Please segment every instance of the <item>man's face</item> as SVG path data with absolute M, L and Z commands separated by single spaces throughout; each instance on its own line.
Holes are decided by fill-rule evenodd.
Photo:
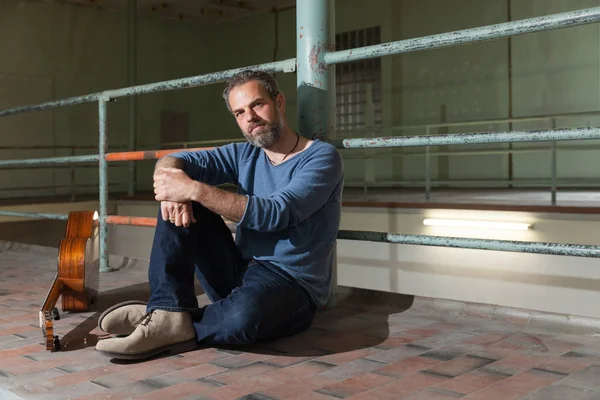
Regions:
M 279 140 L 284 128 L 283 119 L 283 97 L 280 93 L 275 102 L 270 98 L 268 93 L 264 87 L 257 81 L 251 81 L 234 87 L 229 94 L 229 104 L 233 114 L 243 134 L 250 143 L 258 147 L 269 148 Z

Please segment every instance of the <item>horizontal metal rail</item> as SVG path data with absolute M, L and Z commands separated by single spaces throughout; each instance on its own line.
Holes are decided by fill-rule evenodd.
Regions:
M 106 217 L 107 224 L 120 225 L 127 225 L 151 227 L 155 227 L 157 222 L 156 218 L 143 217 L 123 216 L 112 215 Z M 0 216 L 19 217 L 27 218 L 44 219 L 64 220 L 68 220 L 68 214 L 51 214 L 45 213 L 23 212 L 8 211 L 0 210 Z
M 197 141 L 173 142 L 166 142 L 160 143 L 161 147 L 179 147 L 183 146 L 185 148 L 190 145 L 217 145 L 234 143 L 239 142 L 244 142 L 247 140 L 243 138 L 232 138 L 230 139 L 207 140 Z
M 53 164 L 51 168 L 59 171 L 64 170 L 66 171 L 71 170 L 76 170 L 95 169 L 99 168 L 98 163 L 91 163 L 93 164 L 85 163 L 69 163 L 65 164 Z M 25 166 L 19 165 L 15 165 L 11 166 L 0 166 L 0 169 L 15 170 L 40 169 L 47 168 L 47 165 L 29 165 Z M 111 169 L 128 167 L 125 165 L 112 165 Z
M 84 150 L 97 149 L 98 147 L 97 145 L 93 146 L 77 145 L 17 145 L 15 146 L 0 146 L 0 150 Z M 110 146 L 118 149 L 122 148 L 123 149 L 128 148 L 125 146 Z
M 157 223 L 157 218 L 149 217 L 120 216 L 116 215 L 107 216 L 106 220 L 107 224 L 118 225 L 138 226 L 145 227 L 155 227 Z M 236 228 L 236 224 L 234 222 L 224 219 L 225 222 L 231 232 L 235 232 Z
M 530 142 L 560 140 L 575 140 L 598 139 L 600 136 L 595 133 L 599 128 L 581 127 L 583 128 L 567 128 L 555 130 L 525 130 L 498 132 L 494 131 L 479 133 L 464 133 L 424 136 L 420 135 L 396 137 L 368 138 L 353 138 L 332 140 L 331 143 L 340 149 L 354 149 L 357 142 L 396 139 L 400 138 L 425 141 L 425 138 L 442 138 L 451 137 L 452 143 L 439 143 L 440 145 L 449 144 L 478 144 L 520 142 Z M 494 154 L 503 151 L 507 153 L 516 152 L 527 152 L 550 151 L 550 148 L 524 149 L 506 149 L 440 152 L 430 152 L 430 155 L 447 155 Z M 162 143 L 161 146 L 176 146 L 199 145 L 211 143 L 229 143 L 237 141 L 236 139 L 226 139 L 215 141 L 195 141 Z M 382 148 L 389 147 L 403 147 L 432 146 L 438 145 L 438 143 L 424 143 L 420 144 L 402 144 L 398 146 L 357 146 L 363 148 L 378 147 Z M 558 135 L 542 139 L 525 137 L 517 140 L 513 136 L 544 134 Z M 591 150 L 597 147 L 558 147 L 557 150 Z M 482 141 L 474 134 L 487 138 L 497 135 L 503 135 L 502 139 L 487 141 Z M 424 155 L 424 153 L 414 153 L 391 154 L 387 157 L 400 157 L 408 155 Z M 424 125 L 421 127 L 443 127 L 450 126 L 450 124 L 434 124 L 430 125 Z M 476 139 L 477 141 L 462 142 L 456 137 L 461 135 L 469 140 Z M 370 155 L 354 155 L 347 158 L 370 158 Z M 577 132 L 584 132 L 582 138 L 569 136 L 578 134 Z M 388 128 L 392 130 L 402 130 L 403 126 Z M 353 143 L 351 147 L 346 147 L 343 142 Z M 179 150 L 195 150 L 192 148 L 183 148 Z M 463 122 L 455 125 L 470 125 Z M 496 120 L 500 122 L 506 122 L 509 120 Z M 382 154 L 375 157 L 383 157 L 387 156 Z
M 530 148 L 495 149 L 469 150 L 433 151 L 429 152 L 429 156 L 464 156 L 518 154 L 527 153 L 542 153 L 552 151 L 551 147 L 534 147 Z M 107 161 L 112 162 L 157 159 L 165 155 L 180 151 L 187 151 L 210 150 L 215 147 L 203 147 L 201 148 L 189 148 L 173 149 L 127 152 L 116 152 L 107 154 Z M 45 166 L 46 163 L 56 164 L 73 163 L 85 163 L 98 161 L 94 159 L 79 158 L 69 161 L 73 157 L 89 157 L 87 156 L 67 156 L 59 158 L 56 162 L 55 158 L 33 159 L 31 160 L 45 160 L 38 165 L 23 166 L 21 163 L 13 164 L 22 160 L 0 160 L 0 167 L 26 167 L 35 168 L 41 166 Z M 344 159 L 370 159 L 414 157 L 421 157 L 427 154 L 424 152 L 405 152 L 403 153 L 365 154 L 344 154 Z M 595 151 L 600 150 L 600 146 L 560 146 L 556 150 L 567 151 Z M 84 165 L 77 168 L 98 168 L 98 165 Z M 59 165 L 55 168 L 70 168 L 72 167 Z M 355 148 L 340 148 L 343 150 L 352 150 Z
M 592 8 L 514 21 L 445 33 L 357 48 L 326 53 L 323 61 L 328 65 L 412 52 L 437 49 L 515 36 L 525 34 L 588 24 L 600 21 L 600 7 Z
M 428 156 L 468 156 L 491 155 L 521 154 L 526 153 L 545 153 L 553 151 L 551 147 L 533 147 L 529 148 L 496 149 L 482 150 L 461 150 L 439 151 L 430 151 Z M 415 157 L 427 156 L 427 152 L 404 152 L 402 153 L 385 153 L 381 154 L 377 153 L 371 154 L 344 154 L 344 159 L 379 159 L 392 158 Z M 596 151 L 600 150 L 600 146 L 563 146 L 558 148 L 555 150 L 568 151 Z
M 291 72 L 295 71 L 296 65 L 296 58 L 291 58 L 285 60 L 238 68 L 190 77 L 160 82 L 113 90 L 106 91 L 105 93 L 110 99 L 121 97 L 174 90 L 187 88 L 191 88 L 225 81 L 231 77 L 246 69 L 259 70 L 272 73 L 283 72 Z
M 473 133 L 459 134 L 431 135 L 407 136 L 372 138 L 359 138 L 335 140 L 330 142 L 338 148 L 374 148 L 407 147 L 466 144 L 485 144 L 494 143 L 517 142 L 557 141 L 568 140 L 579 140 L 600 139 L 600 128 L 574 128 L 551 130 L 531 130 L 496 132 Z
M 600 128 L 573 128 L 553 130 L 536 130 L 476 133 L 395 137 L 367 138 L 359 138 L 335 140 L 330 142 L 339 149 L 407 147 L 459 144 L 483 144 L 513 142 L 528 142 L 600 139 Z M 107 153 L 106 160 L 110 162 L 144 160 L 157 159 L 165 155 L 185 150 L 190 151 L 209 150 L 213 147 L 176 149 Z M 86 155 L 82 156 L 56 157 L 35 159 L 15 160 L 0 160 L 0 167 L 5 167 L 19 165 L 42 165 L 68 163 L 82 163 L 99 161 L 99 155 Z
M 391 131 L 398 131 L 422 129 L 427 129 L 447 127 L 459 127 L 487 125 L 506 123 L 519 123 L 543 121 L 551 121 L 557 119 L 577 118 L 588 117 L 600 117 L 600 111 L 586 111 L 561 114 L 542 115 L 508 118 L 473 120 L 469 120 L 412 125 L 399 125 L 374 127 L 366 129 L 354 129 L 339 132 L 343 134 L 352 134 Z M 245 138 L 233 137 L 235 138 L 193 141 L 165 142 L 160 144 L 160 149 L 171 148 L 182 148 L 190 151 L 189 146 L 198 146 L 227 144 L 237 142 L 246 142 Z M 18 145 L 14 146 L 0 146 L 0 150 L 94 150 L 99 147 L 96 145 Z M 127 149 L 129 146 L 122 145 L 108 146 L 114 150 Z M 139 145 L 138 148 L 148 147 L 152 144 L 146 144 L 144 145 Z
M 505 187 L 508 183 L 514 186 L 533 186 L 548 187 L 552 182 L 552 177 L 548 178 L 521 178 L 507 179 L 503 178 L 497 179 L 439 179 L 430 179 L 429 181 L 425 178 L 390 180 L 370 180 L 355 181 L 349 180 L 344 182 L 345 187 L 398 187 L 408 185 L 414 185 L 423 186 L 424 183 L 428 182 L 432 185 L 454 185 L 457 187 L 462 187 L 474 185 L 479 186 L 488 187 L 500 185 Z M 579 187 L 583 186 L 596 187 L 600 186 L 600 179 L 596 178 L 557 178 L 556 181 L 558 185 L 565 187 Z
M 353 240 L 412 245 L 424 245 L 428 246 L 486 250 L 516 252 L 568 256 L 600 258 L 600 246 L 567 244 L 540 242 L 508 241 L 504 240 L 480 239 L 434 236 L 361 231 L 340 230 L 338 234 L 338 239 L 347 240 Z
M 123 216 L 116 215 L 106 216 L 106 224 L 121 225 L 139 226 L 146 227 L 155 227 L 157 222 L 157 218 L 147 217 Z
M 132 161 L 149 160 L 158 159 L 166 155 L 175 153 L 183 150 L 188 151 L 195 151 L 210 150 L 214 147 L 204 147 L 202 148 L 176 149 L 142 151 L 124 152 L 106 153 L 106 161 L 111 162 Z
M 521 117 L 457 121 L 412 125 L 403 125 L 379 126 L 361 129 L 337 130 L 342 135 L 349 134 L 372 133 L 377 133 L 393 131 L 416 130 L 449 127 L 459 127 L 489 125 L 507 123 L 520 123 L 544 121 L 552 122 L 552 120 L 561 119 L 591 117 L 600 117 L 600 111 L 587 111 L 583 112 L 577 112 L 560 114 L 542 115 L 527 116 Z M 242 142 L 247 139 L 236 137 L 227 139 L 192 141 L 168 142 L 161 143 L 161 148 L 168 147 L 177 147 L 200 146 L 211 144 L 226 144 L 234 142 Z
M 98 162 L 100 158 L 98 154 L 93 155 L 55 157 L 32 159 L 8 160 L 0 160 L 0 168 L 5 167 L 44 165 L 85 163 Z M 158 150 L 145 151 L 123 152 L 107 153 L 105 158 L 107 162 L 137 161 L 158 159 L 163 156 L 184 150 L 189 151 L 209 150 L 214 148 L 191 148 L 189 149 L 180 149 Z
M 10 211 L 0 210 L 0 216 L 14 217 L 35 218 L 41 219 L 64 220 L 68 220 L 68 214 L 62 214 L 44 213 L 22 212 Z
M 8 160 L 0 160 L 0 167 L 26 166 L 41 165 L 70 164 L 82 163 L 99 162 L 99 157 L 98 153 L 93 155 L 71 156 L 59 157 L 37 158 L 28 159 Z
M 48 185 L 46 186 L 10 187 L 0 188 L 0 192 L 9 191 L 17 191 L 38 190 L 45 190 L 68 189 L 72 189 L 74 185 Z M 98 188 L 98 184 L 77 184 L 76 187 L 79 188 Z M 118 182 L 112 182 L 108 184 L 111 187 L 117 187 L 126 183 Z
M 399 234 L 381 232 L 341 230 L 338 233 L 338 239 L 400 244 L 472 249 L 517 252 L 567 256 L 587 257 L 600 258 L 600 246 L 566 244 L 542 242 L 509 241 L 503 240 L 462 238 L 421 235 Z M 106 216 L 106 224 L 151 227 L 155 227 L 158 219 L 147 217 L 116 216 Z M 4 211 L 0 211 L 0 216 L 9 216 L 65 220 L 69 219 L 67 214 L 48 214 Z M 231 231 L 235 228 L 235 224 L 226 222 Z
M 110 225 L 119 225 L 145 227 L 156 227 L 157 222 L 157 218 L 149 217 L 124 216 L 116 215 L 108 215 L 105 219 L 106 223 Z M 32 213 L 34 212 L 20 212 L 0 210 L 0 216 L 30 218 L 39 219 L 68 220 L 68 214 Z M 235 232 L 236 224 L 231 221 L 223 219 L 231 232 Z
M 18 107 L 4 110 L 0 110 L 0 117 L 14 115 L 29 112 L 38 111 L 98 101 L 101 97 L 111 99 L 128 96 L 173 90 L 197 87 L 205 85 L 224 81 L 239 72 L 245 69 L 250 69 L 261 70 L 272 73 L 279 72 L 292 72 L 295 70 L 296 58 L 257 65 L 233 69 L 212 73 L 142 85 L 95 93 L 53 101 L 45 102 L 40 104 Z

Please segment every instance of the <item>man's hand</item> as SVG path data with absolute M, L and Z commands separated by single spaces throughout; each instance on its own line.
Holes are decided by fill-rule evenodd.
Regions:
M 242 220 L 247 204 L 247 196 L 233 193 L 192 179 L 183 171 L 184 165 L 181 159 L 167 156 L 160 159 L 155 167 L 154 182 L 155 199 L 161 202 L 161 211 L 164 221 L 169 220 L 178 226 L 183 226 L 187 227 L 194 222 L 191 202 L 196 202 L 217 214 L 227 219 L 237 223 Z
M 191 179 L 183 170 L 175 168 L 159 168 L 154 175 L 154 185 L 155 199 L 158 201 L 165 201 L 179 203 L 185 203 L 191 201 L 194 196 L 197 182 Z
M 163 220 L 165 221 L 169 220 L 177 226 L 189 227 L 191 223 L 196 223 L 194 216 L 191 202 L 180 203 L 168 201 L 161 201 L 161 212 Z

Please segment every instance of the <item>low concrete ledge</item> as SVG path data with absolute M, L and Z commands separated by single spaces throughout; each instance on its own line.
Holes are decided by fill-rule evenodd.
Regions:
M 600 342 L 600 319 L 574 315 L 543 312 L 496 305 L 476 303 L 401 294 L 364 289 L 340 286 L 337 293 L 328 307 L 334 307 L 341 305 L 368 309 L 370 305 L 392 306 L 395 312 L 417 312 L 431 315 L 434 318 L 453 318 L 462 322 L 466 320 L 485 320 L 494 325 L 499 324 L 525 331 L 540 331 L 558 334 L 568 334 L 598 336 Z M 54 247 L 20 243 L 0 240 L 0 252 L 12 251 L 19 252 L 31 252 L 54 259 L 58 256 L 58 249 Z M 112 271 L 117 271 L 130 268 L 148 269 L 148 260 L 116 255 L 109 255 L 109 264 Z
M 364 289 L 345 287 L 338 287 L 338 294 L 332 303 L 332 308 L 337 304 L 346 304 L 356 307 L 361 307 L 361 304 L 368 305 L 374 304 L 392 307 L 396 310 L 404 310 L 408 312 L 416 312 L 430 315 L 434 318 L 446 319 L 450 317 L 462 322 L 470 320 L 485 321 L 495 325 L 502 324 L 508 328 L 526 331 L 538 331 L 547 333 L 597 336 L 600 342 L 600 319 L 573 315 L 553 313 L 494 305 L 416 296 Z

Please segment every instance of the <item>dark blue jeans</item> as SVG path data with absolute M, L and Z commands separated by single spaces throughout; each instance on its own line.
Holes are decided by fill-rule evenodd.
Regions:
M 233 345 L 254 343 L 259 340 L 279 338 L 299 333 L 310 326 L 316 311 L 306 291 L 289 275 L 271 264 L 242 259 L 229 229 L 221 217 L 197 203 L 193 203 L 194 216 L 197 222 L 188 228 L 178 227 L 168 221 L 163 221 L 159 212 L 149 266 L 149 279 L 151 295 L 147 306 L 147 310 L 160 309 L 170 311 L 187 311 L 191 313 L 199 342 L 211 345 Z M 194 287 L 194 272 L 198 278 L 206 293 L 213 303 L 199 309 Z

